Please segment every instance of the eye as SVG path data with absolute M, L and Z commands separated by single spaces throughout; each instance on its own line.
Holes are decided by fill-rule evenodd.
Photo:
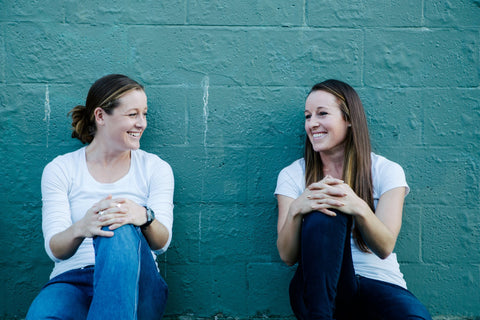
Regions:
M 146 112 L 144 112 L 143 115 L 145 118 L 147 117 L 148 113 Z
M 137 115 L 137 113 L 131 113 L 127 115 L 130 117 L 136 117 Z
M 322 111 L 317 114 L 320 116 L 324 116 L 328 114 L 327 112 L 323 111 Z
M 305 119 L 310 119 L 311 117 L 311 115 L 309 114 L 305 114 Z

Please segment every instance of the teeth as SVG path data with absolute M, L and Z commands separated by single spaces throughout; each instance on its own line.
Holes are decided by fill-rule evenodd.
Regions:
M 130 132 L 128 134 L 135 137 L 139 137 L 140 135 L 140 133 L 136 133 Z
M 322 133 L 314 133 L 313 136 L 314 138 L 318 138 L 323 136 L 326 134 Z

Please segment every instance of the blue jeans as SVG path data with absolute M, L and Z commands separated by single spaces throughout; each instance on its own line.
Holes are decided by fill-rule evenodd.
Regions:
M 426 319 L 431 320 L 431 316 L 421 302 L 409 291 L 399 286 L 392 284 L 355 275 L 351 254 L 350 239 L 350 232 L 352 224 L 352 218 L 339 212 L 336 217 L 331 217 L 318 212 L 312 212 L 303 218 L 301 236 L 301 255 L 297 269 L 290 285 L 290 300 L 293 311 L 298 319 L 366 319 L 370 320 L 381 319 L 395 320 L 416 319 Z
M 43 288 L 32 304 L 27 315 L 26 320 L 53 319 L 138 319 L 142 320 L 161 319 L 164 311 L 168 293 L 167 285 L 159 274 L 149 246 L 140 230 L 132 225 L 125 225 L 115 230 L 114 236 L 110 238 L 102 237 L 94 237 L 95 259 L 95 265 L 65 272 L 51 279 Z

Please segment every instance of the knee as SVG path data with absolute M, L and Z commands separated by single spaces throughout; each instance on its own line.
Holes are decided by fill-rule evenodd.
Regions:
M 303 220 L 302 227 L 302 233 L 317 235 L 320 233 L 327 234 L 331 232 L 336 232 L 336 230 L 342 229 L 347 227 L 349 217 L 337 211 L 337 216 L 333 217 L 324 214 L 320 212 L 314 211 L 305 216 Z
M 134 251 L 138 247 L 139 235 L 136 227 L 130 224 L 128 224 L 114 230 L 114 235 L 111 237 L 96 237 L 94 240 L 94 245 L 96 250 L 100 250 L 103 248 L 108 248 L 111 250 L 117 248 L 123 251 L 127 250 L 131 247 Z M 107 226 L 103 229 L 108 228 Z

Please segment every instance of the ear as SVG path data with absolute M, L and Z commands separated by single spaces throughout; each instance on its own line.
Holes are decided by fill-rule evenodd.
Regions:
M 103 125 L 105 122 L 105 112 L 102 108 L 98 107 L 94 110 L 95 121 L 97 124 L 98 125 Z

